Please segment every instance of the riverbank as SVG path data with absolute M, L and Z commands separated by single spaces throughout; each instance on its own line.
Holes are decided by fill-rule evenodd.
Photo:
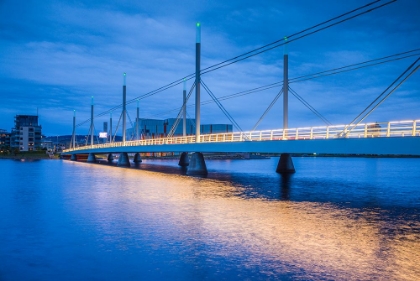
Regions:
M 41 152 L 35 151 L 37 152 L 20 152 L 15 155 L 9 154 L 0 154 L 0 159 L 4 159 L 25 160 L 32 160 L 51 159 L 59 159 L 59 155 L 58 154 L 54 155 L 51 155 L 51 156 L 43 151 Z

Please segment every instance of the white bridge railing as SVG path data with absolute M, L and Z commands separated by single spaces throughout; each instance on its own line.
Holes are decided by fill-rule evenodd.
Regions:
M 289 140 L 337 139 L 338 138 L 364 138 L 389 137 L 420 136 L 420 120 L 407 120 L 405 121 L 377 122 L 354 125 L 339 125 L 312 127 L 270 130 L 242 132 L 236 132 L 213 134 L 200 135 L 200 143 L 230 142 L 251 141 Z M 154 138 L 122 142 L 118 142 L 90 145 L 65 150 L 62 152 L 68 152 L 80 150 L 130 146 L 161 145 L 172 144 L 181 144 L 196 143 L 196 136 L 187 136 L 184 137 Z

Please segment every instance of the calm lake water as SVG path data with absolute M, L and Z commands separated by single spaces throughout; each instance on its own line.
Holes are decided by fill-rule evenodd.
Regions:
M 146 160 L 137 168 L 121 168 L 99 164 L 91 164 L 61 160 L 43 160 L 31 162 L 0 160 L 0 281 L 17 280 L 420 280 L 420 159 L 326 158 L 312 158 L 293 158 L 297 173 L 287 178 L 274 173 L 278 158 L 255 160 L 207 160 L 208 178 L 188 177 L 177 165 L 177 160 Z

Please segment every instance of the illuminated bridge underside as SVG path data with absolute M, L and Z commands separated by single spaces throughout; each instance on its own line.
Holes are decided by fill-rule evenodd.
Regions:
M 66 152 L 63 154 L 104 153 L 116 153 L 125 152 L 129 153 L 146 152 L 227 152 L 235 153 L 240 152 L 273 153 L 306 153 L 310 154 L 314 153 L 321 154 L 366 154 L 389 155 L 420 155 L 420 137 L 407 137 L 401 138 L 391 137 L 389 138 L 333 139 L 315 140 L 293 140 L 253 141 L 231 142 L 196 143 L 182 144 L 165 144 L 155 145 L 125 146 L 98 148 L 93 149 L 89 148 Z

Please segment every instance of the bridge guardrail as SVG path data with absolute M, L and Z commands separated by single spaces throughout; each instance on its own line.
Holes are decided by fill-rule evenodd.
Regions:
M 406 120 L 402 121 L 378 122 L 353 125 L 339 125 L 298 128 L 254 131 L 242 132 L 236 132 L 200 135 L 200 143 L 223 142 L 254 141 L 283 140 L 305 140 L 347 138 L 362 138 L 393 137 L 420 136 L 420 120 Z M 184 144 L 196 142 L 196 136 L 158 138 L 119 142 L 90 145 L 63 150 L 63 152 L 69 152 L 86 149 L 99 148 L 106 148 L 126 146 L 161 145 L 170 144 Z

